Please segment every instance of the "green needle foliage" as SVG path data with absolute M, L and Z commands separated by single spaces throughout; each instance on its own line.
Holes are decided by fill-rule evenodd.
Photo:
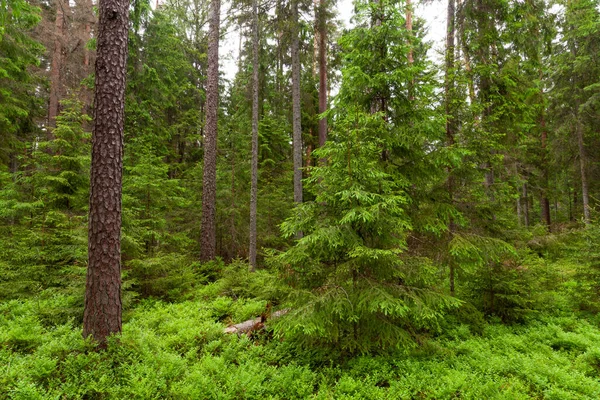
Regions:
M 435 280 L 426 279 L 429 262 L 404 255 L 408 248 L 407 239 L 412 229 L 410 203 L 419 191 L 412 188 L 408 180 L 436 162 L 437 153 L 428 150 L 428 146 L 434 146 L 435 125 L 425 123 L 428 76 L 425 63 L 417 63 L 407 70 L 408 35 L 392 27 L 403 24 L 403 18 L 393 3 L 386 3 L 359 5 L 359 18 L 381 18 L 382 23 L 369 29 L 360 25 L 340 40 L 348 54 L 342 72 L 344 79 L 332 118 L 333 127 L 326 145 L 314 153 L 323 164 L 309 170 L 305 186 L 315 199 L 297 207 L 293 216 L 281 225 L 284 235 L 291 237 L 301 231 L 303 235 L 294 246 L 278 257 L 282 272 L 291 287 L 290 312 L 277 329 L 305 344 L 330 346 L 347 353 L 364 353 L 396 346 L 410 346 L 423 329 L 434 329 L 445 311 L 461 303 L 435 289 Z M 412 90 L 418 78 L 423 85 L 419 91 Z M 413 130 L 408 121 L 412 117 L 419 128 Z M 424 193 L 430 186 L 419 190 Z

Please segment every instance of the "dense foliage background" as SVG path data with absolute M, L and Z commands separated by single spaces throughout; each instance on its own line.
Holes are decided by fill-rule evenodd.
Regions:
M 294 203 L 292 139 L 291 5 L 280 1 L 259 3 L 257 271 L 249 272 L 252 98 L 252 4 L 231 1 L 221 29 L 239 31 L 239 53 L 235 78 L 220 80 L 217 174 L 217 259 L 200 263 L 207 59 L 207 2 L 194 0 L 136 1 L 131 2 L 125 131 L 122 244 L 124 323 L 122 336 L 111 339 L 107 351 L 95 352 L 93 342 L 81 338 L 86 267 L 95 23 L 94 4 L 90 1 L 5 0 L 0 3 L 0 395 L 5 398 L 502 398 L 600 398 L 600 262 L 600 230 L 596 210 L 599 196 L 600 6 L 596 0 L 541 1 L 451 0 L 448 43 L 440 63 L 424 39 L 424 23 L 408 1 L 355 1 L 353 26 L 347 29 L 336 19 L 335 2 L 298 2 L 303 174 L 303 203 Z M 319 114 L 319 38 L 326 33 L 327 111 Z M 223 327 L 262 315 L 268 326 L 241 336 L 223 334 Z M 319 146 L 319 120 L 328 119 L 327 141 Z M 274 310 L 288 310 L 281 318 L 268 319 Z

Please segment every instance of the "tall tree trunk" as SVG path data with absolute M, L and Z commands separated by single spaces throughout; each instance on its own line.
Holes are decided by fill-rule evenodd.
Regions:
M 90 187 L 88 263 L 83 328 L 84 337 L 91 336 L 104 348 L 108 335 L 121 332 L 121 256 L 120 241 L 121 219 L 122 165 L 124 116 L 124 104 L 126 81 L 126 65 L 128 46 L 128 20 L 129 2 L 125 0 L 102 0 L 99 5 L 99 27 L 97 41 L 97 56 L 95 68 L 95 106 Z
M 529 213 L 529 202 L 527 190 L 527 183 L 523 183 L 522 190 L 523 197 L 524 201 L 524 214 L 525 226 L 528 228 L 530 224 Z
M 581 179 L 582 191 L 582 197 L 584 217 L 584 221 L 587 226 L 591 221 L 590 213 L 589 196 L 589 189 L 587 177 L 587 158 L 585 149 L 584 142 L 583 132 L 579 120 L 579 116 L 576 116 L 575 123 L 575 127 L 576 135 L 578 143 L 579 155 L 579 159 Z
M 521 201 L 521 197 L 519 196 L 516 201 L 516 205 L 518 221 L 518 225 L 521 226 L 522 224 L 522 214 Z
M 325 112 L 327 108 L 327 28 L 326 7 L 325 0 L 320 0 L 319 5 L 318 21 L 319 53 L 319 115 Z M 325 143 L 327 139 L 327 118 L 323 117 L 319 121 L 318 129 L 319 147 L 322 147 Z
M 567 183 L 568 193 L 567 195 L 569 199 L 569 221 L 571 222 L 575 221 L 575 217 L 577 200 L 577 195 L 576 191 L 575 182 L 576 181 L 574 178 L 573 183 L 573 194 L 571 197 L 571 187 L 568 181 Z M 571 200 L 572 198 L 572 202 L 571 204 Z
M 95 20 L 92 1 L 90 0 L 83 0 L 83 10 L 85 21 L 83 28 L 83 32 L 82 37 L 84 41 L 84 72 L 86 76 L 89 75 L 90 51 L 87 46 L 88 41 L 91 39 L 91 30 Z
M 446 124 L 446 136 L 447 146 L 452 147 L 455 142 L 455 119 L 452 104 L 454 88 L 455 34 L 455 4 L 454 0 L 448 0 L 447 11 L 447 20 L 445 80 L 445 102 Z M 454 178 L 451 165 L 447 169 L 448 175 L 447 186 L 449 202 L 452 207 L 454 204 Z M 449 259 L 449 279 L 450 293 L 453 297 L 455 293 L 455 265 L 451 256 Z M 455 224 L 451 216 L 448 227 L 449 231 L 449 242 L 451 241 L 455 230 Z M 409 55 L 409 63 L 412 63 L 412 54 Z M 407 14 L 407 26 L 409 19 Z M 407 5 L 411 6 L 408 1 Z
M 475 88 L 472 71 L 471 64 L 470 56 L 466 48 L 463 49 L 465 68 L 467 77 L 467 81 L 470 104 L 474 104 L 476 100 L 475 95 Z
M 409 36 L 412 36 L 413 25 L 412 20 L 412 16 L 413 12 L 412 7 L 412 1 L 410 0 L 406 0 L 406 29 L 409 34 Z M 413 52 L 413 48 L 411 44 L 409 44 L 408 58 L 408 62 L 409 66 L 413 64 L 414 63 Z
M 516 207 L 518 223 L 519 227 L 522 226 L 522 207 L 521 202 L 522 198 L 520 192 L 519 195 L 516 200 Z M 513 166 L 514 172 L 514 176 L 517 181 L 520 177 L 519 174 L 518 161 L 516 160 L 515 159 Z
M 250 216 L 249 260 L 251 271 L 255 271 L 256 267 L 257 245 L 257 195 L 258 173 L 258 100 L 259 102 L 258 89 L 259 82 L 258 75 L 259 66 L 258 61 L 259 41 L 258 0 L 253 0 L 253 65 L 252 88 L 252 153 L 251 176 Z
M 408 66 L 411 67 L 414 63 L 414 50 L 412 45 L 413 37 L 413 24 L 412 19 L 413 15 L 412 0 L 406 0 L 406 10 L 405 25 L 408 35 L 408 55 L 407 53 Z M 409 83 L 408 90 L 409 92 L 408 97 L 410 101 L 414 101 L 414 79 L 411 72 L 411 79 Z
M 276 0 L 276 22 L 277 26 L 276 35 L 276 50 L 277 54 L 276 65 L 276 92 L 278 101 L 274 105 L 274 110 L 276 114 L 279 114 L 280 108 L 280 104 L 285 95 L 286 98 L 288 96 L 283 93 L 283 86 L 282 82 L 283 78 L 283 67 L 284 61 L 283 41 L 284 31 L 282 28 L 282 17 L 283 13 L 282 0 Z
M 543 112 L 540 119 L 540 125 L 542 130 L 541 135 L 541 147 L 542 155 L 541 159 L 542 167 L 542 180 L 541 207 L 542 219 L 550 232 L 551 230 L 551 224 L 550 205 L 548 197 L 549 179 L 547 160 L 547 134 L 545 118 Z
M 62 43 L 65 38 L 65 33 L 66 21 L 65 12 L 68 11 L 69 1 L 56 0 L 56 11 L 54 35 L 54 48 L 52 54 L 52 58 L 50 72 L 50 88 L 48 112 L 48 125 L 51 127 L 56 127 L 56 118 L 59 113 L 59 105 L 61 94 L 62 75 L 61 73 L 63 66 L 63 47 Z
M 211 0 L 209 20 L 207 85 L 206 94 L 206 125 L 204 141 L 204 159 L 202 205 L 201 238 L 201 261 L 213 260 L 216 255 L 216 168 L 219 94 L 218 89 L 219 67 L 219 53 L 220 0 Z
M 235 170 L 236 162 L 234 141 L 231 141 L 231 178 L 230 193 L 231 199 L 230 210 L 230 228 L 231 244 L 230 249 L 236 241 L 236 233 L 235 216 L 236 202 L 235 204 L 236 197 L 235 174 Z M 237 248 L 232 251 L 228 251 L 228 258 L 232 259 L 237 252 Z
M 93 8 L 93 4 L 91 0 L 76 0 L 80 17 L 83 21 L 80 26 L 80 39 L 83 44 L 83 77 L 88 77 L 93 72 L 91 66 L 93 62 L 93 53 L 88 47 L 88 43 L 92 37 L 92 28 L 96 23 L 96 17 Z M 93 90 L 82 84 L 80 96 L 85 108 L 90 113 L 94 112 L 92 111 Z
M 302 141 L 301 120 L 300 97 L 300 71 L 299 48 L 299 33 L 298 10 L 298 0 L 292 0 L 291 5 L 292 33 L 291 53 L 292 71 L 292 87 L 293 129 L 293 157 L 294 179 L 294 199 L 295 203 L 302 203 Z M 302 235 L 299 231 L 298 236 L 301 237 Z

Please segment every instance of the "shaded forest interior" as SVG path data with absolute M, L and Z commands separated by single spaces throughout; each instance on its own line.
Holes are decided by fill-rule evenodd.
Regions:
M 121 0 L 8 0 L 0 3 L 0 397 L 12 398 L 434 398 L 600 398 L 600 225 L 597 212 L 600 196 L 600 5 L 599 0 L 448 0 L 437 5 L 447 13 L 444 44 L 437 54 L 425 39 L 427 24 L 419 3 L 409 0 L 354 0 L 352 26 L 345 26 L 337 12 L 349 2 L 319 1 Z M 226 326 L 256 319 L 256 327 L 239 336 L 222 333 Z M 222 37 L 236 33 L 236 59 L 227 61 Z M 235 73 L 228 77 L 222 66 L 235 63 Z

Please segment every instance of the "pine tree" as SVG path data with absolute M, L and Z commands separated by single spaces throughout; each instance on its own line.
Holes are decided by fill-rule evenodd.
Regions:
M 52 53 L 52 57 L 50 77 L 50 90 L 48 110 L 48 124 L 51 128 L 56 126 L 56 118 L 59 112 L 59 103 L 61 99 L 61 95 L 64 78 L 64 66 L 63 43 L 66 37 L 67 20 L 70 10 L 69 1 L 56 0 L 55 5 L 56 13 L 54 35 L 54 47 Z
M 292 0 L 290 4 L 291 10 L 291 42 L 292 84 L 292 120 L 293 132 L 292 136 L 293 148 L 293 166 L 294 176 L 293 180 L 294 194 L 294 202 L 298 203 L 302 203 L 303 199 L 302 174 L 302 134 L 301 119 L 300 76 L 299 39 L 300 34 L 299 29 L 298 0 Z M 301 231 L 297 235 L 302 236 Z
M 102 347 L 106 346 L 108 336 L 120 332 L 122 322 L 121 281 L 121 207 L 124 107 L 126 80 L 126 66 L 128 45 L 129 3 L 122 0 L 108 0 L 100 3 L 95 82 L 94 122 L 90 187 L 91 187 L 89 212 L 89 250 L 83 332 L 84 337 L 92 336 Z
M 250 207 L 250 226 L 249 263 L 253 272 L 256 268 L 257 236 L 257 218 L 258 174 L 258 130 L 259 126 L 258 119 L 259 98 L 258 93 L 259 80 L 258 76 L 259 72 L 258 54 L 259 50 L 259 29 L 258 6 L 258 0 L 253 0 L 252 5 L 252 145 L 251 184 Z
M 204 140 L 204 159 L 202 203 L 201 246 L 201 260 L 206 261 L 214 259 L 216 255 L 216 188 L 217 144 L 219 96 L 218 92 L 219 88 L 219 57 L 218 53 L 219 41 L 220 11 L 220 0 L 211 0 L 209 20 L 208 53 L 208 66 L 206 96 L 206 128 Z
M 327 54 L 328 30 L 327 26 L 328 18 L 328 12 L 325 0 L 320 0 L 318 10 L 315 17 L 317 19 L 318 33 L 318 47 L 319 69 L 319 114 L 322 115 L 326 112 L 327 108 L 328 87 L 327 80 L 328 69 L 327 66 Z M 320 147 L 324 145 L 327 139 L 327 130 L 328 132 L 327 117 L 322 116 L 319 120 L 318 130 L 319 146 Z

